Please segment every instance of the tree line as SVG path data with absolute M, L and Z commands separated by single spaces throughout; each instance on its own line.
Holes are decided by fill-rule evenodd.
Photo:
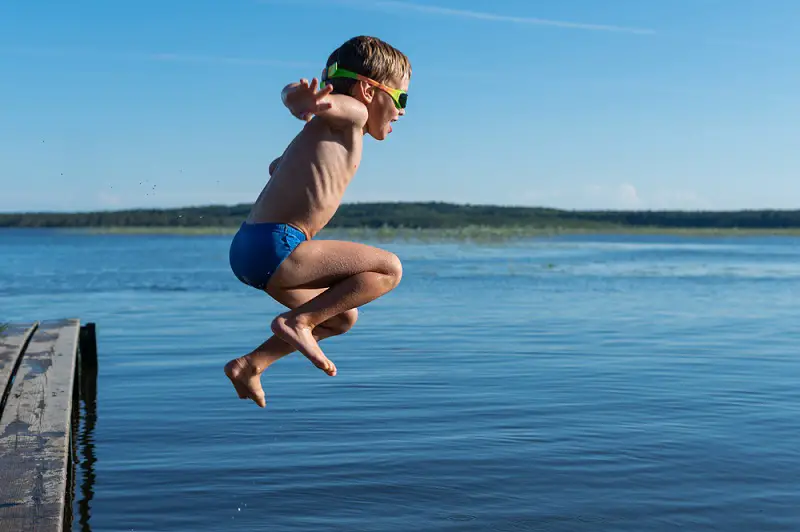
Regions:
M 659 211 L 567 210 L 533 207 L 516 207 L 485 205 L 465 205 L 439 202 L 343 203 L 328 226 L 333 228 L 380 227 L 435 229 L 447 229 L 471 226 L 506 227 L 574 227 L 628 226 L 674 228 L 704 228 L 779 229 L 800 228 L 800 210 L 680 211 Z M 0 227 L 14 228 L 149 227 L 236 227 L 247 217 L 251 204 L 240 204 L 229 206 L 219 205 L 161 209 L 140 209 L 67 213 L 57 212 L 0 213 Z

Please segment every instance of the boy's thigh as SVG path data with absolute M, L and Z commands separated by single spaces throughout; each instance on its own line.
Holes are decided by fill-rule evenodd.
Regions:
M 290 309 L 294 309 L 304 304 L 327 289 L 307 289 L 303 288 L 289 289 L 285 289 L 269 284 L 265 290 L 266 293 L 279 303 Z
M 272 276 L 267 287 L 267 292 L 271 294 L 273 290 L 300 289 L 323 290 L 344 279 L 363 272 L 375 272 L 400 277 L 402 273 L 402 266 L 397 256 L 386 250 L 360 243 L 332 240 L 311 240 L 300 243 L 281 264 Z

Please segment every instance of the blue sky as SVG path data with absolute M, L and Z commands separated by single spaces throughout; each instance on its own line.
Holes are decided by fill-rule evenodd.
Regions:
M 7 0 L 0 3 L 0 211 L 108 209 L 253 202 L 268 177 L 267 167 L 302 125 L 282 107 L 278 93 L 287 82 L 318 74 L 330 52 L 352 35 L 378 35 L 409 55 L 413 68 L 408 111 L 386 143 L 367 139 L 363 164 L 344 201 L 443 201 L 583 208 L 640 208 L 719 209 L 800 207 L 800 3 L 796 0 L 437 0 L 433 1 L 245 0 Z

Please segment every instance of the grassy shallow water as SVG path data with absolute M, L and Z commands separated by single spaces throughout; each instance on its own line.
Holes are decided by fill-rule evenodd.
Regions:
M 510 239 L 564 235 L 655 235 L 697 237 L 740 237 L 763 236 L 800 236 L 800 228 L 772 229 L 710 228 L 681 228 L 646 226 L 607 225 L 587 227 L 571 227 L 481 226 L 474 225 L 455 228 L 425 229 L 384 227 L 380 228 L 326 228 L 319 234 L 319 238 L 357 238 L 361 239 L 438 241 L 449 240 L 464 240 L 489 241 L 499 239 Z M 89 234 L 178 235 L 188 236 L 197 235 L 232 235 L 237 231 L 237 227 L 192 227 L 182 226 L 160 227 L 118 227 L 73 228 L 65 230 Z

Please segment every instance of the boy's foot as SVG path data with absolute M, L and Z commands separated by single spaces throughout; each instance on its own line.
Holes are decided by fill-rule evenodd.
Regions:
M 287 319 L 284 315 L 280 315 L 273 320 L 271 327 L 273 333 L 299 351 L 312 361 L 314 365 L 326 372 L 329 376 L 335 376 L 337 372 L 335 365 L 324 355 L 312 333 L 312 329 L 310 327 L 303 325 L 292 319 Z
M 260 373 L 257 373 L 256 368 L 250 365 L 246 359 L 243 357 L 229 361 L 224 368 L 225 373 L 233 384 L 240 399 L 252 399 L 259 407 L 264 408 L 266 405 L 265 395 L 262 388 L 260 380 Z

